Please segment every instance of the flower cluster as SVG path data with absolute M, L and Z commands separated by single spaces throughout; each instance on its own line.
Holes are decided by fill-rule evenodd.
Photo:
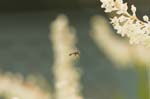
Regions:
M 111 18 L 111 22 L 114 27 L 114 29 L 116 29 L 118 34 L 120 34 L 124 37 L 125 36 L 129 38 L 130 39 L 130 43 L 133 44 L 139 44 L 150 47 L 150 22 L 148 16 L 143 16 L 143 21 L 139 20 L 136 15 L 136 7 L 133 5 L 131 5 L 131 10 L 132 14 L 128 13 L 128 8 L 127 3 L 123 3 L 123 0 L 99 0 L 102 2 L 102 6 L 100 7 L 105 8 L 105 12 L 107 13 L 116 12 L 116 15 L 118 16 L 113 16 L 115 17 Z

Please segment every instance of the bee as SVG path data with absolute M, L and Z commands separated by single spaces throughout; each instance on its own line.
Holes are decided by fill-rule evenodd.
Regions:
M 80 56 L 80 52 L 78 51 L 74 51 L 76 52 L 69 53 L 69 56 L 73 56 L 72 55 L 76 56 Z

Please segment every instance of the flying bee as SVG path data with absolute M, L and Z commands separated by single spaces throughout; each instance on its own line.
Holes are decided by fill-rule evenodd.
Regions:
M 74 51 L 76 52 L 69 53 L 69 56 L 73 56 L 72 55 L 76 56 L 80 56 L 80 52 L 78 51 Z

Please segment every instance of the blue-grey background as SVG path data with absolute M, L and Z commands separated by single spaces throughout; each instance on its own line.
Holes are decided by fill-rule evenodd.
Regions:
M 48 36 L 49 36 L 49 26 L 52 21 L 60 14 L 66 14 L 70 20 L 70 24 L 76 28 L 77 38 L 78 36 L 78 42 L 77 46 L 81 52 L 81 57 L 79 62 L 82 73 L 81 85 L 83 86 L 82 92 L 85 98 L 86 99 L 117 99 L 113 97 L 121 94 L 127 99 L 137 99 L 137 93 L 136 89 L 137 83 L 136 74 L 134 70 L 130 69 L 122 70 L 115 68 L 114 64 L 109 61 L 109 60 L 102 51 L 98 49 L 98 48 L 90 37 L 89 35 L 90 31 L 90 21 L 91 17 L 97 14 L 107 16 L 103 13 L 103 9 L 100 8 L 101 3 L 97 0 L 8 0 L 0 1 L 0 66 L 1 70 L 6 71 L 10 71 L 16 73 L 22 73 L 25 77 L 29 74 L 35 74 L 33 75 L 42 74 L 47 80 L 48 78 L 49 82 L 53 87 L 53 76 L 52 71 L 53 57 L 52 46 Z M 149 8 L 148 6 L 150 3 L 148 0 L 128 0 L 129 4 L 136 4 L 137 7 L 139 7 L 138 12 L 139 17 L 145 13 L 149 13 Z

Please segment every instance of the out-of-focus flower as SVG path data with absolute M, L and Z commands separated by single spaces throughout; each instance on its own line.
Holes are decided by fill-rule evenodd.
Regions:
M 105 12 L 109 13 L 114 12 L 116 12 L 116 17 L 115 15 L 112 19 L 111 17 L 111 22 L 116 30 L 117 30 L 117 33 L 123 35 L 121 36 L 126 36 L 130 39 L 130 43 L 132 44 L 136 44 L 136 45 L 140 44 L 145 46 L 150 47 L 150 22 L 148 16 L 143 16 L 143 19 L 144 21 L 139 20 L 136 15 L 136 7 L 133 5 L 131 5 L 131 8 L 132 14 L 128 13 L 128 8 L 127 3 L 123 3 L 123 0 L 99 0 L 102 2 L 102 6 L 100 7 L 105 8 Z
M 114 36 L 113 35 L 112 33 L 113 31 L 110 27 L 108 23 L 104 17 L 100 16 L 96 16 L 94 17 L 93 17 L 91 21 L 92 31 L 90 35 L 91 35 L 93 39 L 96 43 L 100 49 L 102 49 L 109 58 L 114 62 L 118 64 L 122 64 L 125 65 L 129 63 L 131 63 L 131 59 L 130 55 L 129 50 L 125 43 L 123 43 L 120 39 L 118 42 L 118 38 Z
M 5 74 L 0 74 L 0 94 L 5 95 L 3 96 L 7 98 L 5 99 L 51 99 L 50 94 L 47 92 L 42 90 L 41 88 L 34 84 L 33 83 L 24 81 L 22 76 L 18 74 L 19 75 L 10 74 L 12 73 L 9 73 Z
M 69 54 L 75 51 L 76 51 L 76 46 L 75 48 L 76 40 L 75 35 L 73 30 L 72 29 L 69 25 L 69 23 L 67 17 L 63 15 L 59 15 L 56 20 L 51 24 L 51 32 L 50 37 L 52 41 L 54 54 L 54 70 L 56 94 L 56 99 L 83 99 L 81 95 L 80 94 L 80 81 L 79 83 L 80 78 L 80 74 L 75 66 L 76 61 L 78 57 L 78 55 L 71 55 Z
M 93 17 L 91 22 L 92 26 L 92 31 L 91 35 L 93 39 L 96 43 L 105 53 L 112 61 L 123 66 L 127 66 L 129 64 L 136 63 L 136 62 L 144 64 L 150 64 L 150 53 L 149 49 L 144 47 L 145 46 L 137 46 L 133 45 L 133 46 L 130 45 L 124 40 L 119 39 L 118 37 L 114 35 L 114 31 L 112 29 L 109 25 L 109 24 L 104 17 L 100 16 L 96 16 L 94 17 Z M 115 21 L 117 20 L 112 20 Z M 126 31 L 125 29 L 124 31 Z

